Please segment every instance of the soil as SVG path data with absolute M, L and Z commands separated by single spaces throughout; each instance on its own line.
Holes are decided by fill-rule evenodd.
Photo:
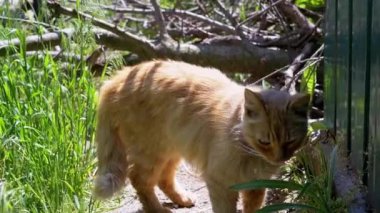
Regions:
M 172 202 L 156 187 L 156 193 L 159 199 L 163 205 L 171 209 L 173 213 L 208 213 L 212 212 L 212 209 L 207 189 L 205 183 L 196 174 L 192 174 L 192 172 L 182 164 L 177 171 L 177 180 L 185 190 L 192 193 L 193 197 L 195 200 L 195 205 L 190 208 L 179 208 Z M 143 213 L 141 204 L 138 199 L 135 190 L 129 183 L 126 189 L 127 193 L 126 194 L 123 202 L 122 207 L 111 211 L 108 213 Z M 267 202 L 272 203 L 281 200 L 283 196 L 279 193 L 270 192 L 267 196 Z M 241 202 L 238 202 L 238 212 L 241 212 Z

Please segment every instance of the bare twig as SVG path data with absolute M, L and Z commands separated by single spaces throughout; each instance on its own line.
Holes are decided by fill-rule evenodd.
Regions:
M 170 39 L 170 37 L 167 32 L 166 27 L 165 21 L 163 15 L 161 11 L 161 9 L 156 0 L 150 0 L 151 4 L 152 4 L 154 9 L 155 19 L 158 25 L 159 25 L 159 29 L 160 37 L 161 41 L 166 41 L 164 40 Z
M 241 24 L 239 27 L 237 22 L 225 7 L 219 0 L 216 0 L 215 2 L 218 7 L 224 15 L 229 21 L 234 28 L 235 28 L 236 34 L 240 36 L 242 39 L 246 39 L 246 37 L 243 31 L 242 32 Z
M 267 75 L 264 76 L 256 80 L 252 83 L 248 84 L 251 85 L 256 85 L 260 82 L 275 75 L 276 74 L 284 71 L 290 67 L 292 65 L 288 65 L 284 66 L 275 70 Z M 304 63 L 311 60 L 312 60 L 316 61 L 312 63 L 316 63 L 319 62 L 324 59 L 323 58 L 323 57 L 316 58 L 314 57 L 310 57 L 310 58 L 303 60 L 302 60 L 297 63 Z M 302 69 L 299 73 L 302 71 L 303 71 Z
M 310 113 L 310 118 L 316 119 L 323 118 L 324 116 L 324 111 L 313 106 L 312 108 L 311 106 Z
M 307 16 L 312 17 L 316 17 L 314 18 L 320 19 L 324 17 L 323 15 L 318 13 L 311 10 L 309 10 L 305 8 L 298 8 L 299 10 Z
M 37 25 L 42 26 L 46 28 L 48 28 L 58 30 L 58 28 L 56 27 L 43 22 L 35 21 L 27 19 L 15 18 L 8 17 L 2 16 L 0 16 L 0 20 L 7 20 L 20 22 L 29 24 L 33 25 Z
M 305 33 L 302 38 L 301 38 L 293 45 L 291 46 L 296 47 L 302 44 L 303 43 L 309 38 L 316 32 L 318 32 L 318 28 L 321 23 L 321 22 L 323 19 L 324 18 L 320 18 L 315 24 L 313 28 L 308 30 L 308 32 L 305 32 Z
M 283 1 L 279 4 L 278 9 L 283 13 L 295 23 L 302 29 L 306 31 L 308 31 L 314 28 L 314 24 L 313 24 L 307 20 L 307 19 L 300 11 L 295 5 L 287 1 Z
M 285 76 L 285 85 L 283 89 L 288 91 L 289 93 L 293 94 L 296 92 L 293 77 L 297 70 L 299 70 L 302 65 L 303 64 L 299 62 L 301 61 L 310 55 L 313 49 L 313 44 L 311 43 L 307 43 L 304 47 L 300 54 L 296 57 L 288 69 L 284 72 Z
M 219 0 L 215 0 L 215 2 L 218 7 L 227 19 L 231 24 L 231 25 L 235 27 L 237 26 L 237 22 L 225 7 Z
M 301 34 L 300 30 L 295 30 L 281 36 L 276 37 L 278 38 L 269 39 L 263 42 L 258 43 L 257 45 L 263 47 L 277 46 L 280 47 L 292 47 L 294 46 L 290 44 L 296 43 L 299 39 L 301 35 L 299 34 Z
M 175 10 L 164 10 L 161 12 L 165 15 L 175 15 L 186 18 L 191 18 L 198 21 L 208 24 L 223 30 L 230 33 L 235 33 L 235 29 L 233 27 L 211 19 L 201 15 L 187 11 L 174 9 Z M 152 10 L 131 9 L 125 8 L 115 8 L 107 6 L 100 6 L 104 9 L 105 9 L 120 13 L 132 13 L 139 14 L 154 15 L 154 11 Z
M 47 54 L 52 56 L 54 60 L 58 60 L 58 59 L 66 61 L 75 60 L 79 62 L 81 61 L 81 59 L 80 55 L 78 55 L 70 53 L 63 53 L 60 51 L 27 51 L 26 54 L 26 56 L 40 56 L 47 55 Z
M 285 0 L 279 0 L 277 1 L 264 9 L 256 13 L 255 13 L 249 17 L 245 20 L 238 24 L 237 27 L 239 27 L 248 22 L 249 21 L 255 21 L 264 14 L 268 12 L 271 9 L 276 6 L 280 3 L 284 1 Z
M 58 14 L 62 14 L 67 15 L 74 18 L 78 18 L 90 20 L 94 25 L 114 33 L 122 38 L 131 45 L 130 49 L 134 51 L 138 51 L 143 54 L 150 55 L 154 55 L 154 49 L 151 43 L 147 40 L 125 31 L 111 24 L 85 13 L 77 11 L 73 9 L 62 6 L 55 0 L 48 0 L 47 2 L 48 6 Z
M 181 23 L 181 24 L 185 24 L 189 26 L 186 27 L 182 26 L 182 25 L 172 29 L 171 28 L 167 29 L 170 36 L 174 37 L 172 38 L 186 36 L 191 36 L 202 39 L 219 36 L 218 35 L 208 31 L 208 29 L 203 28 L 199 26 L 195 25 L 189 21 L 183 19 Z
M 202 13 L 206 15 L 208 12 L 205 5 L 204 4 L 201 0 L 196 0 L 196 5 L 197 3 L 198 7 L 202 12 Z
M 310 58 L 314 58 L 317 57 L 317 60 L 315 60 L 309 64 L 309 66 L 305 67 L 296 73 L 295 74 L 292 80 L 293 81 L 294 81 L 299 78 L 300 78 L 300 77 L 306 69 L 310 66 L 312 66 L 317 63 L 318 63 L 324 59 L 322 58 L 324 57 L 320 56 L 322 54 L 324 47 L 324 45 L 321 45 L 313 54 Z M 319 58 L 318 56 L 319 55 Z

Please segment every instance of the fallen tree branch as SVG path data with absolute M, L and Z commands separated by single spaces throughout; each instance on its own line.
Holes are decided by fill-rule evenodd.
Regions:
M 238 40 L 231 42 L 227 40 L 223 43 L 203 43 L 195 44 L 170 42 L 160 43 L 154 43 L 124 31 L 102 20 L 97 19 L 87 14 L 63 7 L 59 3 L 50 1 L 49 4 L 53 10 L 59 14 L 69 15 L 73 18 L 83 18 L 91 21 L 93 24 L 106 30 L 108 32 L 97 33 L 96 40 L 98 43 L 117 50 L 127 50 L 136 54 L 143 60 L 150 60 L 156 58 L 181 60 L 190 63 L 206 66 L 213 66 L 225 72 L 242 72 L 255 74 L 258 78 L 267 74 L 278 68 L 286 65 L 291 59 L 288 51 L 277 49 L 270 49 L 258 47 L 246 41 Z
M 270 49 L 258 47 L 241 40 L 234 40 L 230 41 L 226 39 L 222 42 L 206 42 L 195 44 L 181 43 L 183 44 L 172 44 L 172 46 L 158 45 L 154 48 L 157 52 L 156 58 L 168 58 L 187 62 L 204 66 L 210 66 L 215 67 L 224 72 L 236 73 L 237 72 L 254 74 L 258 78 L 264 76 L 279 68 L 287 65 L 291 61 L 291 57 L 287 51 L 278 49 Z M 101 44 L 116 50 L 130 50 L 123 39 L 112 33 L 104 30 L 97 30 L 95 39 L 98 44 Z
M 36 35 L 28 36 L 25 39 L 25 47 L 27 51 L 38 50 L 48 47 L 53 47 L 60 44 L 61 43 L 62 35 L 66 35 L 67 37 L 71 37 L 74 32 L 74 29 L 65 29 L 60 31 L 48 33 L 40 35 Z M 20 51 L 20 48 L 23 43 L 20 39 L 11 39 L 13 40 L 5 41 L 0 41 L 0 56 L 5 56 L 8 52 L 8 54 L 12 54 L 16 53 Z
M 215 67 L 225 72 L 235 73 L 238 72 L 254 74 L 257 79 L 264 76 L 279 68 L 284 66 L 290 62 L 291 58 L 286 50 L 261 48 L 240 40 L 230 40 L 226 39 L 218 42 L 209 42 L 194 44 L 172 44 L 168 46 L 159 44 L 153 47 L 155 56 L 151 57 L 141 54 L 137 51 L 133 52 L 139 55 L 140 60 L 148 60 L 156 58 L 166 59 L 167 58 L 186 61 L 187 62 L 204 66 L 210 66 Z M 44 34 L 40 36 L 33 35 L 26 37 L 26 51 L 43 49 L 44 47 L 51 46 L 60 45 L 61 41 L 62 35 L 72 36 L 74 29 L 65 29 L 58 32 Z M 123 38 L 109 31 L 94 28 L 93 32 L 97 43 L 108 47 L 115 50 L 126 50 L 131 51 L 130 44 Z M 0 41 L 0 56 L 4 56 L 8 53 L 16 53 L 20 48 L 20 39 L 14 39 L 9 41 Z
M 43 57 L 46 55 L 50 55 L 52 56 L 54 60 L 58 60 L 67 61 L 74 60 L 79 62 L 82 60 L 81 56 L 76 54 L 70 53 L 64 53 L 60 51 L 27 51 L 26 54 L 26 56 L 32 56 Z

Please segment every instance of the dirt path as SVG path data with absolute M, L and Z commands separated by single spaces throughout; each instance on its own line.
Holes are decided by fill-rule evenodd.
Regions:
M 172 203 L 159 189 L 156 189 L 156 192 L 161 203 L 166 206 L 170 208 L 175 213 L 207 213 L 212 212 L 211 205 L 209 198 L 208 192 L 204 182 L 199 178 L 191 174 L 187 171 L 183 165 L 178 168 L 177 174 L 177 179 L 181 186 L 185 189 L 193 194 L 196 200 L 195 206 L 190 208 L 179 208 Z M 136 192 L 130 184 L 127 187 L 128 194 L 125 199 L 123 206 L 120 208 L 112 211 L 109 213 L 142 213 L 141 207 L 142 207 L 136 195 Z
M 179 208 L 168 199 L 160 190 L 156 188 L 156 193 L 161 203 L 171 209 L 173 213 L 212 213 L 211 205 L 207 189 L 204 182 L 200 178 L 195 175 L 189 173 L 186 169 L 184 165 L 181 165 L 177 172 L 177 180 L 181 185 L 184 189 L 192 193 L 196 200 L 195 206 L 188 208 Z M 141 210 L 142 206 L 138 199 L 135 191 L 133 187 L 129 183 L 126 189 L 126 194 L 123 198 L 123 206 L 108 213 L 141 213 L 144 211 Z M 267 195 L 266 203 L 275 203 L 280 202 L 284 200 L 286 195 L 278 191 L 270 191 Z M 238 212 L 241 212 L 241 204 L 242 203 L 238 202 Z

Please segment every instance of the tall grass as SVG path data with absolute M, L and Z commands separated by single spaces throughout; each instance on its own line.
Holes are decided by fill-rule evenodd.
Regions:
M 90 179 L 94 170 L 94 160 L 93 139 L 95 111 L 95 89 L 91 75 L 81 63 L 74 62 L 70 63 L 70 69 L 64 70 L 62 64 L 56 61 L 49 54 L 27 57 L 22 47 L 18 54 L 0 58 L 0 202 L 0 212 L 80 212 L 88 211 L 93 208 L 90 193 Z M 22 40 L 26 36 L 18 30 L 14 33 L 10 30 L 9 37 L 16 36 Z M 2 34 L 3 40 L 8 35 Z

